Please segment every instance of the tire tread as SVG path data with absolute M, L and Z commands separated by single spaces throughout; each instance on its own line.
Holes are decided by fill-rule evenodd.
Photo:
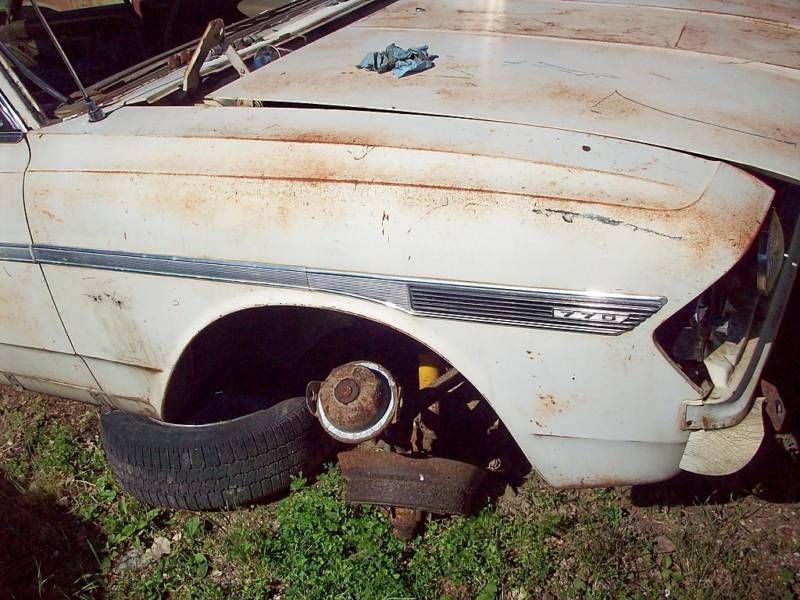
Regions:
M 212 510 L 230 508 L 260 501 L 287 490 L 292 476 L 313 471 L 328 457 L 336 443 L 322 431 L 317 422 L 306 410 L 304 398 L 292 398 L 267 409 L 231 421 L 196 427 L 176 426 L 116 410 L 101 416 L 102 441 L 113 472 L 123 488 L 145 504 L 175 509 Z

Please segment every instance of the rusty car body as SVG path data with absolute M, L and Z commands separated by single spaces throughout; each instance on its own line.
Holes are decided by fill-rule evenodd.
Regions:
M 683 468 L 719 474 L 737 469 L 751 457 L 763 434 L 757 385 L 797 270 L 800 157 L 800 8 L 794 0 L 626 0 L 618 3 L 595 0 L 424 0 L 315 2 L 303 0 L 280 20 L 245 22 L 237 52 L 248 64 L 263 48 L 272 51 L 272 62 L 239 76 L 224 52 L 212 53 L 199 70 L 204 82 L 192 99 L 180 94 L 185 67 L 166 59 L 141 65 L 88 88 L 107 116 L 92 123 L 79 102 L 46 113 L 14 66 L 0 55 L 3 123 L 0 152 L 0 382 L 171 420 L 177 373 L 192 344 L 231 315 L 253 310 L 303 322 L 311 312 L 374 323 L 419 342 L 463 375 L 487 400 L 532 465 L 554 486 L 611 485 L 665 480 Z M 438 55 L 434 68 L 403 79 L 358 70 L 360 57 L 394 42 L 404 47 L 426 44 Z M 222 371 L 227 360 L 216 345 L 204 349 Z

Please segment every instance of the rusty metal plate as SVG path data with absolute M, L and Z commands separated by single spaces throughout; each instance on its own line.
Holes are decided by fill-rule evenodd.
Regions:
M 440 458 L 411 458 L 395 453 L 354 450 L 338 454 L 342 473 L 346 481 L 346 500 L 351 503 L 360 503 L 409 508 L 440 514 L 469 514 L 475 506 L 474 500 L 486 475 L 485 469 L 462 462 Z
M 770 419 L 774 430 L 777 432 L 782 431 L 786 416 L 786 409 L 779 392 L 776 386 L 762 378 L 761 385 L 762 393 L 765 398 L 765 411 Z

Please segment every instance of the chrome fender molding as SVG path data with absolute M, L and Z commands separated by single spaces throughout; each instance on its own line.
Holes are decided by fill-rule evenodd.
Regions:
M 583 291 L 497 286 L 464 282 L 398 277 L 361 273 L 320 270 L 298 266 L 277 265 L 264 263 L 135 253 L 45 245 L 21 246 L 0 244 L 0 259 L 32 261 L 43 264 L 93 268 L 153 275 L 194 278 L 214 281 L 283 287 L 347 295 L 381 303 L 421 317 L 450 319 L 519 327 L 549 329 L 605 335 L 619 335 L 635 328 L 658 311 L 667 302 L 665 297 Z

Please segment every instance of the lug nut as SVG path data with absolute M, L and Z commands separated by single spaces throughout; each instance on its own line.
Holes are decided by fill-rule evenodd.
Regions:
M 339 382 L 335 387 L 333 393 L 334 393 L 334 397 L 340 404 L 348 404 L 354 401 L 357 397 L 360 391 L 360 388 L 357 382 L 350 378 L 348 378 Z

